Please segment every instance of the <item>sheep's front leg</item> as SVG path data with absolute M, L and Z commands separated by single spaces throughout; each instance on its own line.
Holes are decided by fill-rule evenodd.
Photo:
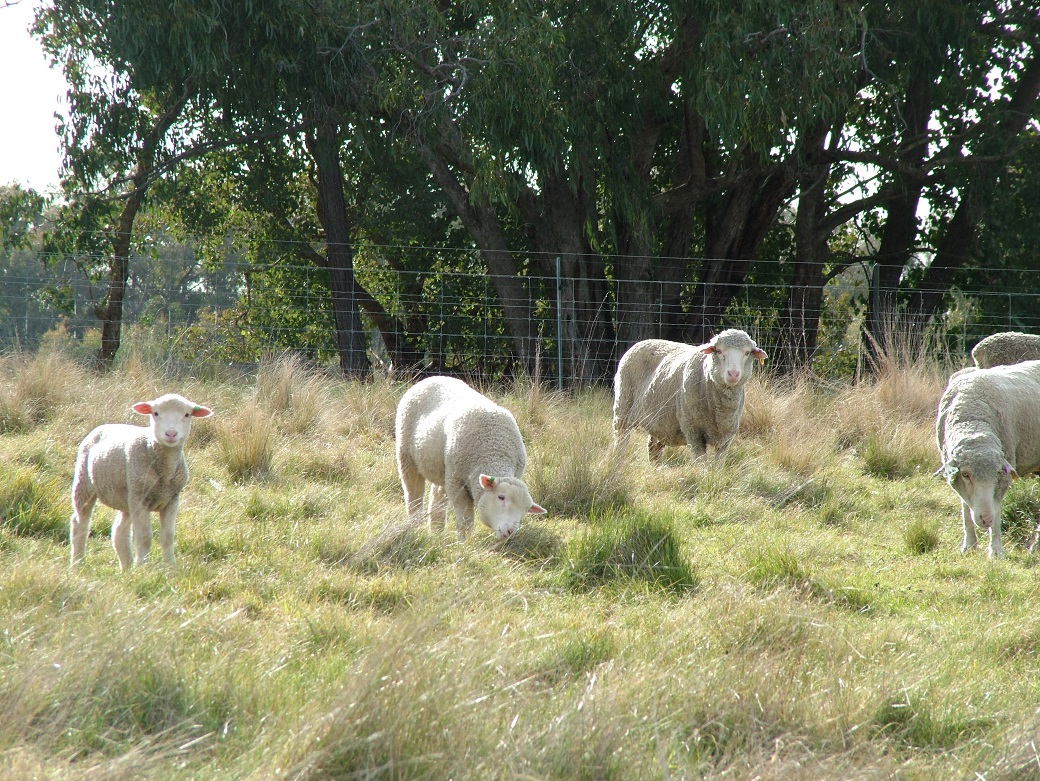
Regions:
M 457 529 L 459 542 L 465 541 L 473 529 L 475 521 L 475 507 L 473 499 L 464 487 L 460 487 L 451 491 L 448 496 L 456 516 Z
M 179 506 L 179 498 L 175 497 L 172 501 L 159 511 L 160 527 L 160 544 L 165 563 L 170 566 L 175 566 L 174 542 L 176 517 Z
M 129 514 L 134 546 L 136 553 L 135 560 L 137 564 L 145 564 L 149 557 L 153 534 L 151 524 L 150 512 L 142 506 L 134 507 L 132 502 Z
M 1005 558 L 1005 553 L 1002 546 L 1001 531 L 1001 520 L 998 513 L 990 530 L 990 539 L 988 551 L 989 558 Z
M 444 487 L 436 484 L 431 484 L 429 498 L 429 521 L 431 529 L 438 531 L 443 530 L 446 522 L 446 516 L 448 507 L 448 503 L 446 491 Z
M 976 546 L 977 540 L 974 522 L 969 505 L 962 501 L 962 516 L 964 535 L 962 545 L 962 553 L 966 552 Z
M 111 530 L 112 542 L 120 564 L 121 571 L 126 571 L 131 567 L 133 562 L 130 549 L 130 540 L 131 524 L 127 513 L 121 511 L 116 514 Z

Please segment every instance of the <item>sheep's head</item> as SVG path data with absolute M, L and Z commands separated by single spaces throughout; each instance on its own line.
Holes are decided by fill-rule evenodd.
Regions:
M 701 347 L 700 351 L 710 357 L 711 365 L 710 370 L 714 381 L 728 387 L 736 387 L 745 383 L 753 373 L 754 362 L 763 363 L 768 356 L 751 338 L 746 332 L 738 329 L 728 329 L 713 337 L 709 342 Z
M 988 447 L 976 450 L 959 447 L 934 474 L 943 476 L 970 510 L 974 523 L 980 528 L 989 529 L 1000 515 L 1002 500 L 1013 478 L 1018 476 L 1014 468 L 999 449 Z
M 182 447 L 190 432 L 193 419 L 197 417 L 206 417 L 212 414 L 211 410 L 176 394 L 166 394 L 154 400 L 135 403 L 132 408 L 135 412 L 150 416 L 152 433 L 157 441 L 168 447 Z
M 541 514 L 546 512 L 544 508 L 534 502 L 525 484 L 519 479 L 512 477 L 493 477 L 482 473 L 479 477 L 481 489 L 480 495 L 476 499 L 476 513 L 482 522 L 494 531 L 498 539 L 507 539 L 519 530 L 523 516 L 528 513 Z

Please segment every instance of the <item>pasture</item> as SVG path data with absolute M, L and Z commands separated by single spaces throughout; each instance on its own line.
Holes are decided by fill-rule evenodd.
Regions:
M 0 358 L 0 774 L 5 779 L 595 779 L 1031 779 L 1040 776 L 1040 620 L 1037 558 L 1024 549 L 1040 500 L 1035 480 L 1016 481 L 1005 503 L 1007 560 L 989 561 L 982 550 L 960 554 L 959 502 L 935 470 L 934 413 L 949 368 L 926 362 L 890 366 L 874 381 L 855 386 L 757 376 L 750 382 L 742 429 L 723 462 L 692 463 L 684 450 L 669 449 L 662 466 L 649 466 L 640 435 L 621 463 L 610 463 L 610 393 L 600 388 L 564 396 L 522 384 L 486 391 L 515 414 L 528 446 L 527 484 L 548 515 L 528 518 L 516 537 L 501 544 L 479 522 L 468 543 L 457 543 L 452 515 L 443 534 L 407 526 L 394 459 L 394 409 L 407 383 L 380 378 L 364 385 L 335 379 L 290 360 L 271 360 L 254 376 L 169 377 L 132 354 L 113 374 L 98 377 L 58 352 Z M 136 422 L 129 405 L 169 390 L 212 407 L 215 416 L 196 423 L 185 451 L 192 474 L 178 515 L 176 570 L 166 569 L 154 545 L 152 563 L 121 574 L 107 534 L 114 513 L 99 506 L 82 568 L 69 571 L 69 488 L 76 445 L 99 422 Z

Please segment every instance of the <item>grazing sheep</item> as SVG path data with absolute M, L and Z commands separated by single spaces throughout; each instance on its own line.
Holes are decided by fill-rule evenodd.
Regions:
M 72 491 L 73 513 L 70 531 L 72 566 L 82 563 L 91 516 L 97 500 L 118 511 L 111 530 L 112 540 L 122 570 L 127 570 L 134 562 L 130 545 L 132 531 L 137 563 L 144 563 L 148 558 L 152 541 L 151 512 L 158 511 L 160 520 L 160 542 L 165 561 L 172 565 L 174 561 L 174 533 L 180 493 L 189 478 L 183 447 L 189 435 L 193 418 L 211 416 L 211 410 L 176 394 L 166 394 L 154 400 L 135 403 L 131 409 L 152 419 L 147 427 L 119 424 L 106 424 L 93 429 L 80 443 L 76 459 Z
M 753 361 L 763 362 L 768 356 L 743 330 L 728 329 L 715 336 L 706 344 L 694 346 L 657 339 L 641 341 L 631 347 L 621 358 L 614 379 L 613 429 L 615 453 L 623 453 L 631 430 L 639 426 L 648 433 L 648 456 L 653 463 L 659 461 L 665 446 L 688 444 L 695 459 L 704 456 L 710 444 L 717 455 L 724 452 L 736 434 L 744 405 L 744 385 L 753 373 Z
M 1001 539 L 1001 504 L 1012 478 L 1036 471 L 1040 465 L 1040 361 L 1028 361 L 1013 365 L 982 369 L 968 368 L 952 375 L 938 405 L 936 429 L 938 447 L 942 465 L 935 474 L 944 476 L 961 500 L 964 533 L 962 551 L 967 551 L 977 544 L 976 527 L 990 530 L 989 557 L 1004 557 Z
M 1021 332 L 1010 331 L 997 333 L 986 337 L 976 344 L 971 353 L 976 367 L 981 368 L 990 368 L 1000 365 L 1012 365 L 1023 361 L 1040 359 L 1040 336 Z
M 474 513 L 503 540 L 518 531 L 524 513 L 545 513 L 544 509 L 533 501 L 527 487 L 521 479 L 526 463 L 526 450 L 513 415 L 458 379 L 436 376 L 422 380 L 406 391 L 398 406 L 396 416 L 396 455 L 409 521 L 422 523 L 424 482 L 430 482 L 429 519 L 432 528 L 443 529 L 448 501 L 456 513 L 458 538 L 463 541 L 474 527 Z

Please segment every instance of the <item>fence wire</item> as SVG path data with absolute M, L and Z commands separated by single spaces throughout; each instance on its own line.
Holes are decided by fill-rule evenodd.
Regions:
M 318 363 L 335 363 L 338 349 L 327 270 L 312 264 L 288 261 L 203 263 L 190 252 L 134 257 L 123 307 L 123 351 L 146 350 L 172 365 L 251 364 L 270 351 L 297 350 Z M 728 286 L 725 312 L 715 317 L 697 311 L 697 280 L 645 280 L 620 275 L 632 259 L 596 258 L 603 266 L 588 278 L 568 277 L 553 258 L 530 256 L 519 280 L 524 299 L 515 302 L 526 315 L 532 348 L 542 377 L 566 384 L 607 379 L 634 332 L 641 337 L 682 338 L 704 324 L 712 332 L 728 327 L 743 327 L 770 353 L 777 345 L 780 333 L 792 329 L 782 260 L 759 260 L 741 283 Z M 356 302 L 362 311 L 371 363 L 387 369 L 405 356 L 422 369 L 496 377 L 531 370 L 522 362 L 516 331 L 506 317 L 496 278 L 483 271 L 478 255 L 469 251 L 382 248 L 358 254 Z M 95 258 L 42 258 L 25 252 L 14 254 L 0 271 L 0 350 L 33 350 L 59 340 L 90 355 L 99 340 L 97 306 L 107 291 L 106 279 L 83 273 Z M 990 270 L 984 288 L 959 287 L 947 294 L 945 310 L 937 325 L 946 350 L 955 357 L 966 355 L 977 339 L 1000 330 L 1040 331 L 1040 307 L 1035 293 L 1019 289 L 1022 271 L 1008 270 L 1006 282 Z M 798 312 L 798 320 L 820 323 L 805 361 L 831 374 L 851 370 L 861 359 L 863 322 L 872 291 L 869 266 L 864 263 L 829 281 L 815 306 Z

